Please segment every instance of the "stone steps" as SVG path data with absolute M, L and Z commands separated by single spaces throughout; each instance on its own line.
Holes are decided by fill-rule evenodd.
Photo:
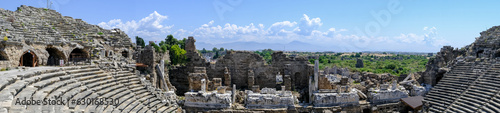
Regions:
M 168 106 L 159 99 L 153 93 L 146 89 L 140 78 L 132 73 L 127 71 L 122 71 L 111 73 L 107 73 L 94 66 L 82 66 L 80 67 L 50 70 L 44 72 L 39 75 L 20 75 L 16 79 L 4 80 L 7 81 L 11 81 L 2 84 L 5 90 L 0 90 L 0 97 L 7 97 L 16 98 L 23 97 L 35 97 L 40 99 L 47 98 L 53 99 L 56 96 L 61 96 L 62 100 L 85 98 L 108 98 L 119 99 L 120 103 L 115 106 L 113 105 L 79 105 L 59 106 L 6 106 L 9 110 L 9 112 L 37 112 L 43 110 L 54 112 L 104 112 L 108 113 L 115 112 L 173 112 L 178 108 L 176 105 Z M 5 102 L 1 102 L 0 105 L 6 104 L 11 105 L 13 101 L 9 101 Z

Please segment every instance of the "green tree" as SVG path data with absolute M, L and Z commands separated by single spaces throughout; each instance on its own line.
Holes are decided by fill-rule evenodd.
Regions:
M 149 43 L 149 45 L 154 47 L 156 52 L 162 52 L 163 54 L 163 52 L 157 44 L 153 43 Z
M 168 45 L 164 44 L 160 46 L 160 48 L 162 51 L 162 53 L 165 53 L 168 49 Z
M 183 40 L 178 41 L 179 46 L 180 44 L 181 49 L 185 49 L 185 42 L 188 40 L 185 38 L 181 39 Z
M 170 54 L 170 58 L 173 65 L 185 63 L 187 61 L 186 52 L 185 50 L 180 48 L 177 44 L 177 46 L 173 45 L 175 46 L 171 46 L 169 54 Z
M 202 53 L 207 53 L 207 51 L 204 47 L 201 52 Z
M 388 64 L 390 65 L 386 65 L 385 68 L 386 69 L 394 70 L 396 67 L 396 65 L 394 64 Z
M 223 51 L 225 51 L 223 47 L 222 47 L 218 50 L 222 52 Z
M 178 40 L 177 39 L 173 37 L 174 36 L 170 34 L 170 35 L 167 36 L 165 44 L 166 43 L 169 45 L 173 45 L 178 44 Z
M 145 43 L 143 39 L 141 37 L 137 36 L 135 37 L 137 46 L 145 47 Z
M 212 52 L 217 52 L 218 50 L 215 46 L 212 50 Z
M 220 55 L 219 56 L 219 51 L 215 51 L 216 54 L 214 55 L 212 59 L 217 59 Z
M 357 54 L 353 57 L 358 57 L 358 58 L 362 55 L 359 53 L 355 53 Z
M 162 40 L 159 44 L 159 46 L 165 45 L 167 44 L 163 41 Z

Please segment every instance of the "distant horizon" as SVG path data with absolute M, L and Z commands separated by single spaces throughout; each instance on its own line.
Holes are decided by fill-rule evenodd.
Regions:
M 210 46 L 246 50 L 255 50 L 268 48 L 275 49 L 282 48 L 299 51 L 336 51 L 343 52 L 354 51 L 396 51 L 436 53 L 444 46 L 451 46 L 455 48 L 461 48 L 474 42 L 475 38 L 480 36 L 479 33 L 499 24 L 496 18 L 500 18 L 500 15 L 494 15 L 500 1 L 434 1 L 430 0 L 410 1 L 391 0 L 377 1 L 358 0 L 354 1 L 255 1 L 238 0 L 232 1 L 217 0 L 197 1 L 192 0 L 174 1 L 122 1 L 114 0 L 104 1 L 90 0 L 86 1 L 66 0 L 50 0 L 52 4 L 50 9 L 56 10 L 64 16 L 70 16 L 107 29 L 119 28 L 129 35 L 132 41 L 135 42 L 135 36 L 143 37 L 146 42 L 164 40 L 167 35 L 171 34 L 178 39 L 194 36 L 201 48 Z M 43 8 L 48 6 L 46 1 L 3 1 L 0 7 L 12 11 L 21 5 L 25 5 Z

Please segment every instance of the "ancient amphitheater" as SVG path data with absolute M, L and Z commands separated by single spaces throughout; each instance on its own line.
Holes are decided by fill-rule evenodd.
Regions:
M 398 77 L 390 74 L 377 74 L 366 72 L 353 72 L 346 68 L 330 67 L 320 70 L 318 60 L 312 65 L 307 58 L 290 55 L 280 51 L 272 53 L 272 63 L 268 64 L 257 53 L 246 51 L 229 51 L 215 62 L 208 62 L 200 54 L 196 48 L 194 37 L 189 37 L 185 43 L 186 55 L 189 61 L 184 65 L 171 66 L 168 52 L 164 53 L 158 52 L 151 46 L 137 47 L 125 33 L 118 29 L 107 30 L 95 25 L 87 24 L 84 20 L 63 16 L 54 10 L 21 5 L 16 11 L 0 10 L 0 35 L 3 39 L 0 43 L 0 102 L 0 112 L 31 112 L 54 113 L 64 112 L 73 113 L 87 112 L 91 113 L 112 112 L 145 112 L 234 113 L 332 112 L 500 112 L 500 94 L 499 90 L 500 64 L 497 59 L 500 55 L 500 27 L 496 26 L 481 33 L 480 37 L 472 44 L 460 49 L 446 46 L 434 57 L 429 60 L 425 72 L 418 72 Z M 363 63 L 355 65 L 362 67 Z
M 500 78 L 500 65 L 499 61 L 500 53 L 500 49 L 498 45 L 500 41 L 500 26 L 495 26 L 485 31 L 481 32 L 481 36 L 476 39 L 476 41 L 469 45 L 460 49 L 454 49 L 450 47 L 444 47 L 439 53 L 438 57 L 429 61 L 435 64 L 440 64 L 440 66 L 436 65 L 434 69 L 443 70 L 447 70 L 445 74 L 433 76 L 435 77 L 437 84 L 427 95 L 423 101 L 425 103 L 424 110 L 430 112 L 500 112 L 500 92 L 498 88 L 500 86 L 499 82 Z

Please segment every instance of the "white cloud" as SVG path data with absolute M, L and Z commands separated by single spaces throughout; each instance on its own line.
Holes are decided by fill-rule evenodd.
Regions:
M 395 39 L 405 43 L 410 43 L 426 45 L 428 46 L 439 47 L 450 44 L 450 42 L 439 37 L 436 27 L 424 27 L 423 30 L 426 33 L 419 35 L 413 33 L 405 34 L 401 34 L 400 36 L 396 36 Z
M 163 21 L 167 19 L 168 19 L 168 17 L 160 14 L 155 11 L 148 16 L 138 21 L 138 22 L 134 20 L 124 22 L 120 19 L 115 19 L 108 22 L 102 22 L 98 24 L 100 26 L 106 29 L 120 28 L 122 30 L 130 36 L 128 37 L 132 37 L 139 36 L 144 38 L 148 38 L 145 40 L 162 40 L 167 34 L 171 29 L 174 25 L 167 26 L 163 25 Z M 132 38 L 133 41 L 136 38 Z
M 324 23 L 321 23 L 321 19 L 319 18 L 314 18 L 310 19 L 306 14 L 303 14 L 303 16 L 300 21 L 299 27 L 294 31 L 301 35 L 307 36 L 311 35 L 312 31 L 313 31 L 319 28 Z
M 172 25 L 167 25 L 163 22 L 169 18 L 160 14 L 155 11 L 148 16 L 138 21 L 133 20 L 125 22 L 119 19 L 114 19 L 107 22 L 102 22 L 97 25 L 107 29 L 119 28 L 127 33 L 130 37 L 139 36 L 143 37 L 146 41 L 157 41 L 164 40 L 166 35 L 171 34 L 178 38 L 193 36 L 197 39 L 197 42 L 201 42 L 213 44 L 218 44 L 234 42 L 249 42 L 274 43 L 286 43 L 294 41 L 298 41 L 326 47 L 341 47 L 341 51 L 372 50 L 376 49 L 381 50 L 401 50 L 405 48 L 418 49 L 413 51 L 425 50 L 430 48 L 436 50 L 443 45 L 449 44 L 449 42 L 439 37 L 436 27 L 423 27 L 424 34 L 408 33 L 390 37 L 386 36 L 372 37 L 362 36 L 346 33 L 347 29 L 342 29 L 331 27 L 326 30 L 319 30 L 323 24 L 320 18 L 311 18 L 305 13 L 298 22 L 288 20 L 276 22 L 267 27 L 263 24 L 257 24 L 251 23 L 247 25 L 239 25 L 228 23 L 218 23 L 213 20 L 199 26 L 191 30 L 179 28 L 174 30 Z
M 290 33 L 291 33 L 291 31 L 287 31 L 286 29 L 290 30 L 291 29 L 297 25 L 297 22 L 284 21 L 282 22 L 277 22 L 273 24 L 268 28 L 269 32 L 269 35 L 275 35 L 284 36 Z

